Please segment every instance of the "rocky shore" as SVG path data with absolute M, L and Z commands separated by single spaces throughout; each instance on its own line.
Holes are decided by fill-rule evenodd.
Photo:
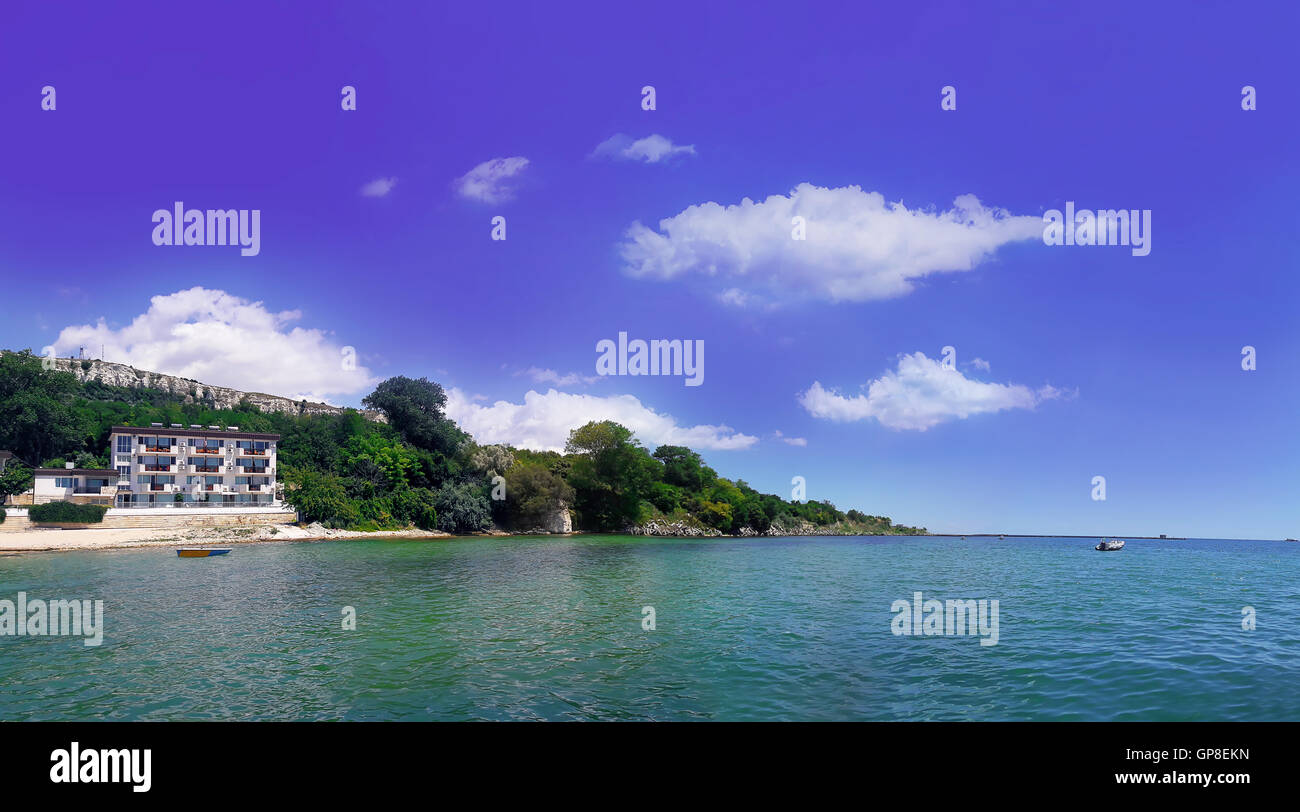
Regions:
M 39 528 L 0 535 L 0 554 L 45 551 L 122 549 L 127 548 L 334 540 L 399 538 L 404 539 L 452 539 L 454 534 L 413 528 L 381 531 L 356 531 L 333 529 L 314 523 L 307 525 L 264 525 L 174 529 L 142 528 L 62 530 Z M 775 523 L 765 532 L 759 533 L 747 527 L 732 535 L 700 524 L 660 518 L 624 530 L 626 535 L 671 538 L 744 538 L 798 536 L 874 535 L 863 528 L 839 524 L 820 526 L 804 521 L 789 524 Z M 495 537 L 542 535 L 575 535 L 569 514 L 566 510 L 547 518 L 546 526 L 528 530 L 505 530 L 498 528 L 476 535 Z
M 714 528 L 678 520 L 654 519 L 624 530 L 627 535 L 662 537 L 725 537 L 741 538 L 807 536 L 879 535 L 870 529 L 843 522 L 820 526 L 804 520 L 799 520 L 787 523 L 775 522 L 763 533 L 746 526 L 733 534 L 725 534 Z M 923 535 L 918 533 L 896 531 L 885 535 Z

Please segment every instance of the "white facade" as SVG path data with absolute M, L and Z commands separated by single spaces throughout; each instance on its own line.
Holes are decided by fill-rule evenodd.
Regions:
M 51 501 L 84 501 L 72 497 L 86 497 L 85 501 L 91 501 L 89 497 L 113 497 L 117 491 L 117 476 L 115 471 L 92 469 L 42 469 L 34 470 L 33 493 L 34 503 L 39 504 Z
M 242 432 L 232 429 L 154 425 L 150 427 L 114 427 L 110 436 L 109 457 L 120 478 L 116 507 L 156 508 L 165 507 L 279 507 L 276 482 L 276 450 L 280 435 Z

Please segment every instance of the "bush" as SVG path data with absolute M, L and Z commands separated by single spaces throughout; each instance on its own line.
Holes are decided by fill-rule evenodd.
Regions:
M 68 502 L 58 501 L 34 506 L 29 510 L 29 521 L 40 523 L 101 523 L 108 508 L 102 505 L 76 504 Z
M 734 511 L 733 522 L 733 527 L 738 530 L 744 527 L 748 527 L 758 533 L 764 533 L 770 528 L 771 522 L 758 503 L 754 501 L 745 501 Z
M 390 499 L 392 516 L 396 520 L 412 524 L 423 530 L 432 530 L 437 529 L 436 495 L 431 491 L 423 488 L 405 489 L 393 493 Z
M 489 500 L 476 486 L 468 482 L 456 484 L 446 483 L 436 492 L 435 499 L 436 517 L 438 528 L 446 532 L 459 533 L 478 532 L 488 529 L 491 524 L 491 510 Z
M 332 474 L 323 474 L 311 471 L 299 471 L 288 477 L 289 486 L 285 493 L 285 500 L 301 514 L 302 521 L 306 523 L 317 522 L 333 527 L 345 527 L 360 519 L 357 509 L 349 500 L 342 479 Z
M 353 501 L 360 519 L 360 525 L 351 529 L 367 530 L 365 531 L 395 529 L 396 525 L 392 512 L 390 499 L 383 497 L 367 498 Z
M 0 524 L 4 523 L 7 517 L 7 511 L 0 505 Z
M 704 524 L 727 533 L 732 527 L 732 506 L 724 502 L 714 502 L 704 501 L 697 515 Z

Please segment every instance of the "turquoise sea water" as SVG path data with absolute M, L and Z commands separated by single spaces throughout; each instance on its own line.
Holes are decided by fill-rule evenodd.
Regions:
M 76 638 L 0 637 L 0 720 L 268 719 L 839 720 L 1224 720 L 1300 718 L 1300 544 L 1230 540 L 1131 541 L 1122 553 L 1094 552 L 1095 539 L 806 538 L 704 541 L 592 537 L 299 543 L 238 546 L 224 558 L 178 559 L 172 549 L 0 556 L 0 598 L 103 599 L 106 631 L 102 646 L 86 647 Z M 928 598 L 999 600 L 999 643 L 981 647 L 978 637 L 895 636 L 890 605 L 917 592 Z M 345 605 L 356 608 L 357 630 L 340 628 Z M 655 607 L 656 630 L 642 629 L 644 606 Z M 1257 629 L 1242 630 L 1244 606 L 1254 607 Z

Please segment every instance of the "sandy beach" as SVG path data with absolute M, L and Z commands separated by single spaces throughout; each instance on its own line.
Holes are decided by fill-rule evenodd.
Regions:
M 360 532 L 328 529 L 317 523 L 303 527 L 291 525 L 240 526 L 205 528 L 111 528 L 67 530 L 37 529 L 0 534 L 0 554 L 21 552 L 116 549 L 143 547 L 254 543 L 371 538 L 450 538 L 450 533 L 414 529 L 394 531 Z

